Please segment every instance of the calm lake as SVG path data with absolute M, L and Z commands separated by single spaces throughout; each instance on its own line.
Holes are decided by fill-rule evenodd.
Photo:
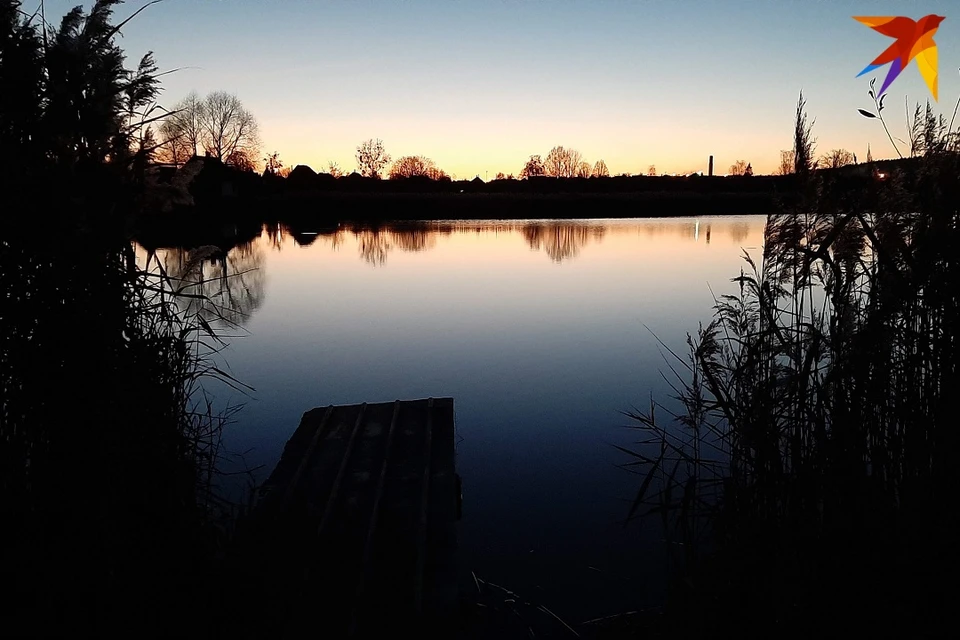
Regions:
M 659 340 L 684 356 L 686 335 L 709 318 L 714 295 L 734 292 L 744 249 L 759 258 L 765 218 L 760 216 L 618 220 L 437 222 L 369 230 L 266 228 L 258 238 L 233 248 L 224 263 L 205 266 L 209 294 L 217 294 L 224 265 L 230 278 L 221 299 L 241 326 L 223 354 L 232 376 L 256 389 L 247 396 L 215 388 L 216 404 L 246 403 L 226 433 L 226 446 L 266 478 L 304 411 L 317 406 L 448 396 L 456 399 L 457 469 L 463 480 L 463 516 L 459 527 L 460 568 L 468 585 L 471 571 L 575 621 L 630 610 L 658 601 L 664 586 L 664 544 L 656 521 L 622 525 L 641 478 L 615 466 L 630 460 L 611 445 L 628 446 L 639 437 L 620 412 L 648 406 L 652 397 L 670 406 L 672 393 L 660 373 L 669 371 Z M 160 251 L 172 272 L 186 259 L 184 250 Z

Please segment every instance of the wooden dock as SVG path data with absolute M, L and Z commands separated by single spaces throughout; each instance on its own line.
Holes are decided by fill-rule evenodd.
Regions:
M 270 610 L 269 634 L 297 638 L 304 627 L 330 637 L 366 637 L 404 630 L 447 634 L 457 614 L 456 533 L 460 493 L 454 458 L 454 406 L 452 397 L 419 400 L 316 408 L 305 413 L 267 482 L 262 486 L 247 537 L 246 549 L 259 549 L 260 578 L 269 590 L 263 601 Z

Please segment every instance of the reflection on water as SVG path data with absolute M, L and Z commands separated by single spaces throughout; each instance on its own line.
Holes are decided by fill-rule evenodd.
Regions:
M 170 279 L 171 287 L 188 295 L 181 298 L 180 307 L 187 313 L 197 313 L 208 322 L 231 326 L 243 326 L 263 302 L 265 293 L 264 253 L 260 239 L 235 246 L 226 252 L 214 246 L 206 245 L 191 249 L 175 248 L 155 250 L 165 273 Z M 145 252 L 145 264 L 150 264 L 150 254 Z
M 606 231 L 604 226 L 591 226 L 566 223 L 552 223 L 550 224 L 534 224 L 524 225 L 521 229 L 522 234 L 533 250 L 544 250 L 553 261 L 560 262 L 577 256 L 582 248 L 592 239 L 600 240 Z
M 734 218 L 707 218 L 702 221 L 697 219 L 603 220 L 577 221 L 520 221 L 516 222 L 482 221 L 470 222 L 460 221 L 386 224 L 378 228 L 342 226 L 332 230 L 312 230 L 294 229 L 283 224 L 267 225 L 264 229 L 265 243 L 275 250 L 282 250 L 288 242 L 300 248 L 321 244 L 338 251 L 346 244 L 355 243 L 358 255 L 364 262 L 373 266 L 384 266 L 393 251 L 417 252 L 428 251 L 435 247 L 439 238 L 453 234 L 500 235 L 520 235 L 533 251 L 542 251 L 553 261 L 559 263 L 576 258 L 584 247 L 592 243 L 599 244 L 607 233 L 644 235 L 648 237 L 669 236 L 710 244 L 714 226 L 727 234 L 734 243 L 742 243 L 750 234 L 751 224 Z
M 584 248 L 592 244 L 600 250 L 605 237 L 635 236 L 666 241 L 677 240 L 710 245 L 714 227 L 738 246 L 762 229 L 762 219 L 755 216 L 747 218 L 731 218 L 556 221 L 460 221 L 386 224 L 376 228 L 342 225 L 329 229 L 308 230 L 281 224 L 264 225 L 261 236 L 234 246 L 225 241 L 225 248 L 208 245 L 192 248 L 152 249 L 162 260 L 164 270 L 186 291 L 201 296 L 206 300 L 192 299 L 185 303 L 190 311 L 198 310 L 209 322 L 224 321 L 228 324 L 243 326 L 265 300 L 266 252 L 323 247 L 335 252 L 354 250 L 364 263 L 377 267 L 386 266 L 389 255 L 395 251 L 418 253 L 434 250 L 440 238 L 460 237 L 497 238 L 497 245 L 508 243 L 511 238 L 521 237 L 531 251 L 542 252 L 552 261 L 559 264 L 576 259 Z
M 418 253 L 434 250 L 440 238 L 460 237 L 497 238 L 496 244 L 503 244 L 516 237 L 522 238 L 532 251 L 542 252 L 552 261 L 559 264 L 576 259 L 584 248 L 592 244 L 600 250 L 605 237 L 635 236 L 666 241 L 676 240 L 711 245 L 714 227 L 739 247 L 754 233 L 759 236 L 763 219 L 755 216 L 745 219 L 735 218 L 556 221 L 460 221 L 387 224 L 376 228 L 341 225 L 333 229 L 303 230 L 280 224 L 264 225 L 261 236 L 232 246 L 225 240 L 223 249 L 211 245 L 189 248 L 141 249 L 142 253 L 160 256 L 165 272 L 186 292 L 203 296 L 185 302 L 189 311 L 199 311 L 207 321 L 243 326 L 265 300 L 266 251 L 280 251 L 322 247 L 336 252 L 354 250 L 364 263 L 377 267 L 386 266 L 389 255 L 395 251 Z
M 224 437 L 231 453 L 245 452 L 246 465 L 263 467 L 262 480 L 273 467 L 304 411 L 317 406 L 445 396 L 455 397 L 458 438 L 457 468 L 463 479 L 464 511 L 458 535 L 461 568 L 521 593 L 534 593 L 550 608 L 580 620 L 625 611 L 649 599 L 662 587 L 655 567 L 663 546 L 658 534 L 624 530 L 620 523 L 636 490 L 636 477 L 614 467 L 624 459 L 611 445 L 631 446 L 635 434 L 622 429 L 622 410 L 674 395 L 660 375 L 664 362 L 658 341 L 683 354 L 686 334 L 709 317 L 715 294 L 734 293 L 743 248 L 758 254 L 764 217 L 713 217 L 639 220 L 541 221 L 459 221 L 335 227 L 268 225 L 259 238 L 210 257 L 200 249 L 158 250 L 169 269 L 236 313 L 249 335 L 233 340 L 225 356 L 233 376 L 258 390 L 250 398 L 225 389 L 216 399 L 246 404 Z M 646 576 L 622 576 L 622 566 L 645 567 Z

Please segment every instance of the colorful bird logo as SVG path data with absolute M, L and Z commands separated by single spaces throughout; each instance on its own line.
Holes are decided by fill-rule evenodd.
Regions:
M 885 80 L 878 95 L 882 95 L 912 60 L 916 59 L 920 72 L 936 101 L 938 98 L 937 44 L 932 39 L 944 17 L 932 14 L 915 21 L 906 17 L 886 17 L 854 16 L 854 19 L 882 34 L 896 39 L 896 41 L 868 65 L 857 77 L 867 74 L 884 65 L 892 63 Z

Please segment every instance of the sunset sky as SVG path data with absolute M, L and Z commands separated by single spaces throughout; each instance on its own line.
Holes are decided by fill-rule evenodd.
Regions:
M 556 144 L 578 149 L 588 161 L 604 159 L 612 173 L 644 173 L 651 163 L 664 173 L 706 170 L 707 155 L 714 154 L 719 174 L 737 159 L 749 160 L 757 172 L 772 172 L 781 150 L 790 148 L 792 118 L 798 92 L 804 90 L 821 152 L 843 146 L 864 159 L 869 142 L 876 158 L 894 155 L 879 123 L 859 116 L 856 109 L 872 107 L 866 77 L 854 77 L 893 41 L 853 20 L 852 15 L 946 15 L 938 32 L 941 109 L 949 119 L 960 89 L 960 4 L 949 1 L 805 1 L 511 0 L 168 0 L 147 10 L 125 29 L 121 44 L 132 59 L 152 49 L 162 69 L 189 67 L 165 78 L 162 103 L 170 107 L 191 90 L 203 93 L 220 89 L 237 94 L 260 120 L 264 151 L 277 150 L 287 165 L 308 164 L 321 171 L 331 159 L 347 171 L 354 169 L 354 149 L 364 138 L 381 138 L 392 157 L 419 153 L 461 179 L 519 171 L 529 154 L 545 154 Z M 914 62 L 891 87 L 884 113 L 896 135 L 904 135 L 904 97 L 914 102 L 931 98 Z M 47 20 L 54 22 L 78 0 L 46 0 Z M 133 0 L 117 12 L 124 17 L 144 2 Z

